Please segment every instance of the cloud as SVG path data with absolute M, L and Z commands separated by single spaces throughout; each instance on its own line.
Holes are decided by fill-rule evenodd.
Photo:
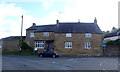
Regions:
M 23 19 L 24 18 L 23 33 L 24 36 L 26 33 L 26 29 L 31 26 L 33 22 L 36 22 L 40 19 L 34 18 L 34 17 L 27 14 L 26 13 L 26 12 L 23 8 L 19 7 L 17 7 L 15 3 L 0 3 L 0 12 L 1 10 L 0 17 L 0 38 L 11 36 L 20 36 L 21 28 L 21 15 L 24 15 Z
M 68 0 L 41 0 L 43 7 L 47 9 L 53 7 L 54 5 L 52 4 L 61 2 L 62 3 L 58 5 L 64 4 L 64 8 L 63 6 L 62 11 L 59 10 L 59 11 L 55 9 L 56 10 L 51 11 L 43 17 L 39 19 L 27 14 L 25 9 L 24 9 L 21 7 L 17 7 L 15 3 L 0 3 L 0 32 L 0 38 L 6 37 L 9 36 L 18 36 L 20 35 L 21 19 L 21 15 L 25 15 L 24 16 L 23 35 L 27 34 L 26 33 L 26 29 L 31 26 L 34 22 L 38 25 L 55 24 L 57 19 L 59 19 L 61 23 L 62 22 L 77 22 L 79 18 L 80 20 L 80 22 L 92 22 L 94 21 L 94 17 L 97 17 L 98 23 L 98 24 L 102 30 L 110 30 L 113 26 L 117 27 L 118 25 L 118 18 L 117 20 L 118 12 L 117 14 L 118 10 L 118 1 L 110 0 L 70 0 L 72 1 Z M 61 14 L 59 13 L 60 11 L 61 13 Z
M 118 16 L 118 0 L 114 1 L 115 0 L 74 0 L 68 1 L 70 0 L 64 0 L 65 4 L 65 6 L 61 12 L 60 16 L 59 13 L 58 15 L 59 11 L 53 11 L 49 13 L 50 14 L 40 20 L 43 21 L 45 23 L 55 23 L 55 20 L 58 19 L 61 21 L 59 22 L 77 22 L 79 18 L 81 22 L 94 22 L 94 18 L 96 17 L 98 21 L 98 24 L 101 29 L 106 31 L 107 30 L 111 30 L 113 26 L 116 27 L 118 27 L 118 18 L 117 20 Z

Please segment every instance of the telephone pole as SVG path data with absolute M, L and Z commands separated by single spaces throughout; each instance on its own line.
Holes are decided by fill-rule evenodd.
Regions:
M 20 43 L 20 49 L 19 49 L 21 52 L 22 48 L 22 41 L 23 41 L 22 37 L 23 25 L 23 14 L 21 17 L 22 21 L 21 19 L 21 32 Z

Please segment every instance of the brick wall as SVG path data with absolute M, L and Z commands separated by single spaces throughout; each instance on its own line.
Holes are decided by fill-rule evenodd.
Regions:
M 19 51 L 19 39 L 14 39 L 12 40 L 3 40 L 2 49 L 3 52 L 12 51 Z
M 54 32 L 49 32 L 49 36 L 43 36 L 43 32 L 35 32 L 35 35 L 34 40 L 54 40 Z
M 59 54 L 64 55 L 70 55 L 85 54 L 101 54 L 102 52 L 101 46 L 102 42 L 102 34 L 92 34 L 92 37 L 91 38 L 87 38 L 86 39 L 85 34 L 80 34 L 74 33 L 73 32 L 72 37 L 67 37 L 69 38 L 65 37 L 65 34 L 61 33 L 63 34 L 55 34 L 55 49 L 54 47 L 55 51 L 57 51 Z M 72 48 L 70 49 L 66 49 L 65 46 L 65 42 L 67 42 L 68 41 L 72 42 Z M 91 42 L 91 49 L 85 49 L 84 45 L 84 41 L 85 43 L 87 41 Z
M 29 46 L 33 48 L 35 48 L 35 40 L 54 40 L 54 32 L 49 32 L 49 36 L 43 36 L 43 32 L 35 32 L 34 37 L 30 37 L 30 33 L 35 31 L 33 30 L 28 30 L 26 33 L 26 40 L 24 40 L 28 43 L 29 41 Z
M 33 32 L 34 34 L 34 30 L 26 30 L 26 37 L 25 42 L 29 44 L 28 45 L 33 48 L 34 48 L 35 44 L 34 46 L 35 40 L 34 42 L 34 37 L 30 37 L 30 33 L 32 33 Z
M 118 47 L 119 49 L 119 46 L 117 45 L 110 45 L 112 46 L 108 46 L 104 48 L 104 53 L 102 53 L 106 56 L 117 56 L 119 51 Z
M 82 34 L 76 33 L 72 33 L 72 37 L 67 37 L 66 38 L 65 33 L 59 33 L 49 32 L 49 36 L 47 37 L 48 36 L 43 36 L 43 32 L 35 32 L 35 37 L 33 38 L 31 38 L 29 34 L 34 31 L 30 30 L 28 32 L 27 30 L 26 42 L 29 42 L 30 46 L 34 48 L 35 45 L 33 44 L 35 43 L 34 40 L 54 40 L 54 51 L 55 51 L 61 55 L 72 55 L 87 54 L 94 54 L 98 55 L 96 54 L 101 54 L 102 52 L 101 46 L 103 37 L 102 34 L 92 34 L 92 37 L 90 38 L 86 38 L 84 33 Z M 91 49 L 85 49 L 84 44 L 86 41 L 92 42 L 91 43 Z M 72 42 L 72 48 L 70 49 L 65 48 L 65 42 L 66 42 L 68 41 Z

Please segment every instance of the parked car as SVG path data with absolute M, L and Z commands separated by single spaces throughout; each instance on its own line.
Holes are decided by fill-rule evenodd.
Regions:
M 43 51 L 45 52 L 38 53 L 39 57 L 52 57 L 55 58 L 60 56 L 56 53 L 52 51 Z

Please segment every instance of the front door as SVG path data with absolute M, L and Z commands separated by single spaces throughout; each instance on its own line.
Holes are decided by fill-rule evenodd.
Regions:
M 47 50 L 52 51 L 53 51 L 54 47 L 53 49 L 53 41 L 48 41 L 47 44 Z
M 49 42 L 48 45 L 49 51 L 53 51 L 53 42 Z

